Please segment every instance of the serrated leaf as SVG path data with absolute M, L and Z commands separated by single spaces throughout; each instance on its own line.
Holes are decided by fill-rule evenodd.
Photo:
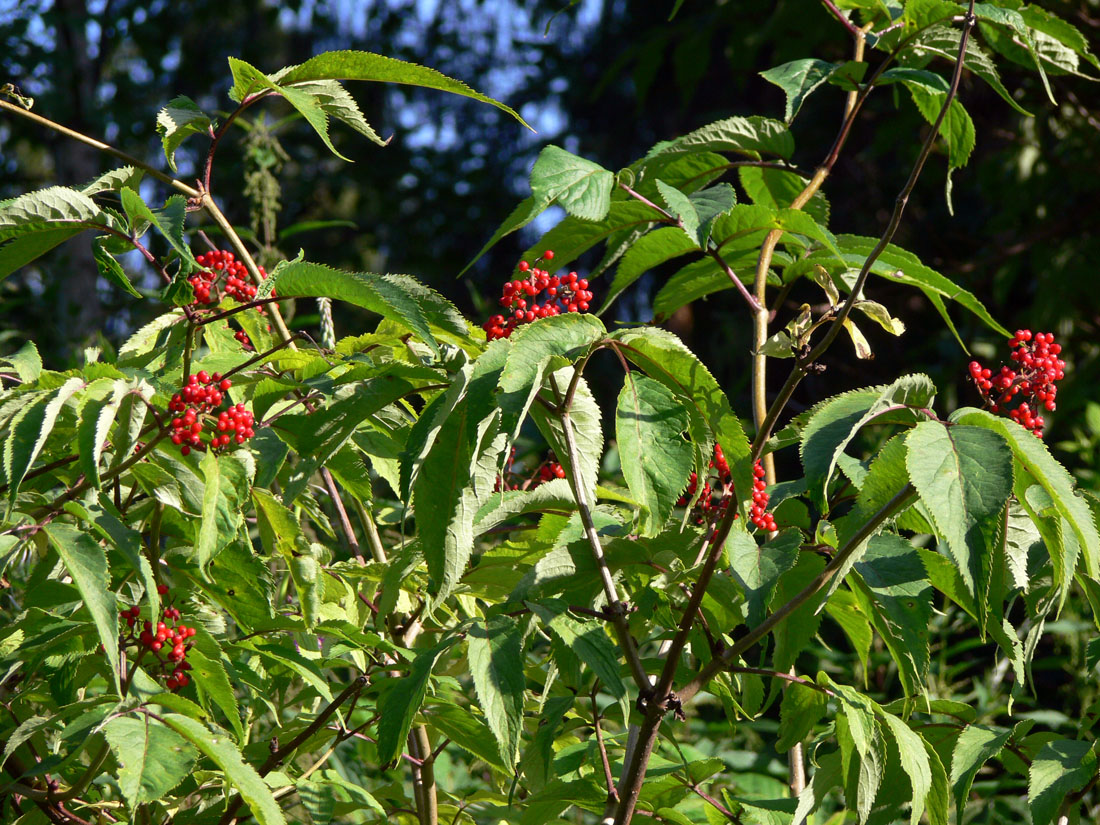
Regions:
M 614 182 L 614 174 L 601 166 L 550 144 L 541 151 L 533 167 L 530 178 L 532 195 L 538 200 L 561 205 L 568 214 L 585 220 L 598 221 L 606 217 L 611 205 L 610 195 Z
M 691 239 L 697 242 L 698 232 L 700 224 L 700 217 L 689 197 L 678 189 L 660 180 L 656 180 L 656 186 L 669 212 L 679 219 L 683 232 Z
M 77 432 L 77 442 L 80 467 L 85 476 L 97 489 L 100 485 L 99 463 L 107 442 L 107 436 L 118 412 L 122 402 L 129 390 L 129 382 L 119 379 L 113 382 L 108 379 L 101 379 L 85 393 L 80 411 Z
M 285 825 L 284 816 L 270 789 L 252 766 L 246 762 L 228 732 L 214 726 L 206 726 L 182 714 L 172 713 L 163 716 L 163 721 L 212 761 L 220 768 L 229 784 L 234 787 L 261 825 Z
M 1043 745 L 1031 763 L 1029 773 L 1028 804 L 1032 817 L 1033 825 L 1050 825 L 1069 794 L 1079 790 L 1096 777 L 1097 757 L 1092 743 L 1078 740 L 1058 739 Z
M 117 717 L 108 722 L 103 731 L 117 761 L 119 787 L 131 808 L 149 802 L 159 801 L 190 774 L 197 755 L 195 749 L 176 732 L 146 713 L 137 718 L 129 716 Z
M 381 767 L 396 761 L 401 752 L 415 716 L 424 700 L 432 671 L 441 656 L 457 642 L 457 638 L 450 638 L 432 648 L 419 651 L 414 659 L 409 675 L 394 682 L 382 696 L 378 704 L 379 716 L 377 739 L 378 762 Z
M 156 120 L 156 129 L 161 138 L 166 159 L 173 172 L 177 170 L 175 159 L 175 152 L 185 139 L 193 134 L 208 132 L 211 126 L 211 120 L 188 96 L 177 96 L 158 112 Z
M 162 209 L 153 211 L 134 190 L 124 186 L 119 193 L 122 204 L 132 222 L 136 223 L 140 220 L 148 221 L 169 243 L 187 266 L 197 269 L 201 268 L 194 258 L 184 236 L 186 212 L 186 199 L 181 195 L 170 196 Z
M 280 264 L 258 290 L 258 297 L 265 297 L 277 288 L 280 297 L 326 297 L 350 303 L 402 324 L 412 331 L 438 355 L 440 348 L 430 326 L 464 338 L 468 337 L 466 327 L 455 307 L 437 292 L 404 275 L 344 272 L 319 264 L 296 261 Z
M 326 115 L 334 117 L 379 146 L 387 146 L 389 141 L 382 139 L 366 120 L 354 98 L 337 80 L 317 80 L 298 83 L 293 87 L 312 96 L 318 106 Z M 293 233 L 294 227 L 288 227 L 280 232 L 280 241 Z M 349 225 L 345 222 L 326 222 L 330 225 Z
M 93 243 L 93 256 L 99 272 L 105 279 L 134 296 L 140 299 L 145 297 L 133 285 L 120 264 L 103 246 L 102 238 L 97 238 Z
M 626 694 L 626 688 L 620 676 L 620 668 L 617 649 L 600 623 L 592 620 L 581 621 L 570 616 L 566 611 L 566 604 L 559 602 L 550 602 L 543 604 L 528 602 L 528 606 L 549 628 L 565 647 L 573 651 L 592 671 L 600 680 L 603 686 L 618 700 Z
M 219 456 L 208 450 L 199 462 L 204 484 L 201 520 L 195 550 L 196 560 L 201 570 L 205 570 L 212 559 L 236 538 L 242 518 L 239 510 L 241 502 L 247 495 L 247 480 L 244 476 L 244 469 L 238 460 L 231 455 Z
M 796 173 L 780 169 L 750 166 L 743 166 L 738 169 L 738 177 L 742 187 L 752 203 L 776 210 L 788 207 L 805 188 L 806 181 Z M 830 215 L 830 205 L 824 193 L 818 190 L 802 208 L 812 219 L 822 226 L 828 226 Z
M 903 537 L 890 533 L 882 533 L 872 537 L 854 569 L 868 593 L 872 620 L 896 664 L 907 695 L 916 695 L 925 690 L 929 660 L 929 627 L 933 613 L 932 591 L 917 550 Z
M 730 531 L 725 547 L 725 552 L 730 564 L 730 572 L 744 592 L 748 611 L 746 618 L 750 627 L 755 627 L 763 620 L 774 589 L 781 576 L 793 567 L 798 558 L 803 535 L 797 530 L 786 530 L 764 544 L 758 544 L 756 539 L 744 530 L 735 529 Z
M 659 143 L 649 151 L 647 159 L 660 154 L 701 151 L 733 152 L 759 158 L 760 154 L 771 154 L 788 160 L 794 152 L 794 140 L 787 128 L 782 122 L 758 116 L 746 117 L 732 117 L 709 124 L 675 140 Z
M 578 383 L 570 411 L 570 419 L 578 454 L 576 466 L 572 461 L 565 444 L 560 416 L 551 413 L 538 404 L 530 409 L 531 417 L 566 471 L 568 478 L 577 478 L 586 490 L 590 501 L 594 500 L 603 453 L 604 441 L 601 419 L 601 411 L 586 380 L 582 378 Z M 566 387 L 572 378 L 573 368 L 567 367 L 553 374 L 560 388 Z
M 211 634 L 200 624 L 196 626 L 197 632 L 191 649 L 188 654 L 188 661 L 192 667 L 190 675 L 201 695 L 206 694 L 220 709 L 233 728 L 240 742 L 246 741 L 246 734 L 240 718 L 240 713 L 234 691 L 223 663 L 221 647 Z
M 287 68 L 273 75 L 281 85 L 292 85 L 306 81 L 324 80 L 328 79 L 385 82 L 423 87 L 465 96 L 493 106 L 509 114 L 523 125 L 530 128 L 522 118 L 510 107 L 472 89 L 463 82 L 453 79 L 433 69 L 393 58 L 362 51 L 343 50 L 326 52 L 315 56 L 299 65 Z M 248 90 L 235 87 L 231 93 L 235 100 L 240 100 Z
M 523 632 L 515 620 L 501 616 L 487 621 L 484 625 L 475 622 L 467 632 L 468 662 L 479 704 L 496 739 L 504 765 L 513 766 L 519 758 L 519 743 L 523 728 L 523 705 L 525 689 L 525 678 L 523 668 Z
M 970 724 L 959 735 L 953 750 L 951 761 L 950 780 L 956 807 L 958 821 L 962 820 L 963 813 L 973 780 L 978 771 L 989 759 L 998 755 L 1012 735 L 1012 729 Z
M 740 421 L 730 406 L 729 400 L 705 365 L 673 333 L 654 327 L 645 327 L 614 332 L 609 338 L 621 343 L 623 355 L 630 361 L 643 369 L 649 377 L 662 383 L 696 408 L 720 446 L 730 466 L 735 489 L 743 492 L 743 498 L 748 498 L 752 489 L 752 470 L 748 461 L 749 443 Z
M 8 486 L 9 505 L 14 504 L 22 481 L 44 447 L 63 407 L 85 384 L 81 377 L 75 376 L 66 381 L 62 386 L 45 396 L 40 396 L 28 406 L 26 414 L 17 416 L 12 422 L 10 435 L 5 445 L 4 463 Z
M 948 427 L 941 423 L 929 421 L 917 425 L 906 437 L 907 454 L 906 463 L 912 483 L 931 514 L 938 533 L 944 540 L 970 592 L 977 595 L 985 590 L 979 585 L 985 581 L 993 550 L 991 542 L 1012 489 L 1013 475 L 1011 453 L 1005 440 L 995 432 L 974 426 L 958 425 Z
M 994 331 L 1007 336 L 1009 332 L 993 319 L 984 306 L 972 293 L 958 286 L 942 275 L 922 264 L 916 256 L 890 243 L 872 266 L 872 273 L 896 282 L 916 286 L 928 297 L 957 337 L 953 323 L 943 307 L 943 298 L 955 301 L 975 315 Z M 841 251 L 842 258 L 856 268 L 860 268 L 877 243 L 877 239 L 850 235 L 839 235 L 836 239 Z
M 21 383 L 31 383 L 37 380 L 42 371 L 43 364 L 36 346 L 33 341 L 26 341 L 16 352 L 0 359 L 0 363 L 6 363 L 14 369 Z
M 24 194 L 0 203 L 0 242 L 35 232 L 54 231 L 68 224 L 70 228 L 94 228 L 108 223 L 108 218 L 90 197 L 73 189 L 60 186 L 55 186 Z
M 526 490 L 509 490 L 497 492 L 490 496 L 480 509 L 475 519 L 475 527 L 478 534 L 483 533 L 518 515 L 549 510 L 572 510 L 577 506 L 567 480 L 556 478 Z
M 879 715 L 892 735 L 897 746 L 902 767 L 909 778 L 912 791 L 910 824 L 916 825 L 921 819 L 924 812 L 927 798 L 932 789 L 933 783 L 932 769 L 924 739 L 897 716 L 879 710 Z
M 92 196 L 107 191 L 117 191 L 126 186 L 136 190 L 145 173 L 142 169 L 130 165 L 111 170 L 95 178 L 79 190 L 85 195 Z
M 440 732 L 460 747 L 475 757 L 484 761 L 495 769 L 506 773 L 509 769 L 502 760 L 492 732 L 482 718 L 458 705 L 446 703 L 435 703 L 429 708 L 424 708 L 423 713 L 432 729 Z
M 687 483 L 693 464 L 693 451 L 691 443 L 683 437 L 690 427 L 689 418 L 676 395 L 662 383 L 647 377 L 628 373 L 618 400 L 616 415 L 616 436 L 625 479 L 633 497 L 643 504 L 639 527 L 641 536 L 655 536 L 660 532 Z
M 777 740 L 775 746 L 777 752 L 784 753 L 797 744 L 803 742 L 817 724 L 825 715 L 829 701 L 822 691 L 807 687 L 797 682 L 789 685 L 785 690 L 780 708 L 780 721 Z
M 1080 547 L 1089 577 L 1095 579 L 1100 577 L 1100 536 L 1088 505 L 1075 491 L 1075 483 L 1072 477 L 1052 456 L 1042 441 L 1013 421 L 971 408 L 964 408 L 953 414 L 951 419 L 957 423 L 987 428 L 1000 434 L 1008 443 L 1016 460 L 1049 495 L 1056 510 L 1070 525 Z
M 110 574 L 105 550 L 89 534 L 67 524 L 52 522 L 44 528 L 49 539 L 54 546 L 75 584 L 99 634 L 118 694 L 122 696 L 119 649 L 119 632 L 118 607 L 111 586 Z
M 910 93 L 919 112 L 929 124 L 934 124 L 941 110 L 950 85 L 942 76 L 924 70 L 897 68 L 883 74 L 894 73 Z M 965 166 L 975 145 L 975 130 L 973 122 L 960 101 L 953 99 L 938 130 L 947 148 L 949 167 L 953 169 Z
M 32 233 L 16 237 L 0 246 L 0 280 L 45 254 L 62 243 L 84 231 L 86 226 L 64 226 L 59 228 L 38 230 Z
M 759 73 L 761 77 L 780 87 L 786 95 L 785 121 L 790 124 L 798 113 L 805 99 L 815 90 L 827 81 L 841 66 L 823 60 L 808 58 L 792 61 Z

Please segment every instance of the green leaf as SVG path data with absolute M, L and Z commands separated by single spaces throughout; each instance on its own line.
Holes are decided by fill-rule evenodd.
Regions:
M 90 197 L 70 188 L 53 186 L 0 202 L 0 242 L 35 232 L 47 231 L 52 232 L 62 228 L 95 228 L 107 224 L 109 219 Z
M 138 185 L 144 176 L 144 170 L 127 165 L 109 171 L 98 176 L 79 190 L 84 194 L 91 196 L 108 191 L 117 191 L 126 185 L 136 190 Z
M 937 390 L 929 378 L 920 373 L 901 377 L 888 386 L 866 388 L 841 394 L 822 402 L 811 410 L 802 434 L 800 450 L 810 492 L 820 504 L 824 504 L 824 495 L 841 455 L 860 429 L 878 419 L 887 416 L 890 421 L 901 420 L 911 422 L 920 418 L 909 410 L 931 407 Z
M 335 155 L 345 161 L 351 161 L 335 148 L 328 134 L 328 117 L 317 96 L 307 90 L 279 84 L 275 80 L 244 61 L 230 56 L 228 59 L 234 83 L 229 95 L 238 102 L 242 102 L 248 95 L 266 91 L 271 91 L 284 98 L 299 113 L 321 138 L 326 147 Z
M 465 324 L 454 306 L 438 293 L 405 275 L 343 272 L 324 265 L 299 261 L 281 263 L 258 290 L 257 298 L 267 297 L 277 287 L 279 297 L 327 297 L 356 305 L 403 325 L 413 332 L 438 355 L 439 347 L 431 327 L 463 338 L 467 337 Z
M 553 250 L 555 266 L 565 268 L 581 254 L 602 241 L 615 237 L 620 233 L 650 226 L 662 217 L 649 206 L 632 199 L 627 201 L 612 201 L 608 214 L 600 221 L 588 221 L 568 215 L 521 256 L 523 260 L 534 261 L 547 250 Z
M 786 95 L 785 121 L 790 124 L 798 113 L 805 99 L 815 90 L 840 70 L 844 68 L 844 80 L 850 84 L 859 82 L 868 67 L 865 63 L 850 62 L 840 65 L 817 59 L 806 58 L 793 61 L 759 73 L 761 77 L 780 87 Z
M 464 750 L 498 770 L 507 773 L 509 769 L 502 760 L 493 734 L 483 719 L 464 708 L 454 704 L 444 703 L 435 703 L 429 708 L 425 708 L 422 712 L 431 728 L 443 734 Z
M 99 273 L 107 280 L 135 297 L 140 299 L 145 297 L 133 285 L 117 260 L 104 248 L 102 236 L 93 242 L 93 254 Z M 4 277 L 2 271 L 0 271 L 0 277 Z
M 508 766 L 514 765 L 519 757 L 519 743 L 523 728 L 523 707 L 525 688 L 525 679 L 523 667 L 523 631 L 515 620 L 499 615 L 483 624 L 474 623 L 467 632 L 468 662 L 479 704 L 497 741 L 503 762 Z
M 805 187 L 806 181 L 796 173 L 779 169 L 748 166 L 738 168 L 739 181 L 752 203 L 770 208 L 775 211 L 784 208 L 788 208 Z M 825 194 L 818 189 L 803 209 L 812 219 L 822 226 L 828 226 L 830 214 L 830 206 Z
M 233 728 L 240 742 L 246 741 L 246 733 L 240 718 L 240 713 L 234 692 L 223 662 L 221 649 L 218 643 L 203 626 L 199 623 L 192 649 L 188 653 L 188 661 L 192 667 L 190 675 L 201 695 L 208 695 L 221 710 Z
M 15 502 L 22 481 L 43 449 L 63 407 L 86 384 L 80 376 L 71 377 L 59 388 L 27 405 L 26 414 L 17 415 L 12 421 L 11 434 L 5 445 L 4 468 L 8 483 L 9 505 Z
M 1079 790 L 1095 778 L 1097 770 L 1097 757 L 1092 743 L 1078 740 L 1058 739 L 1044 744 L 1031 763 L 1029 774 L 1028 803 L 1034 825 L 1049 825 L 1062 807 L 1069 795 Z
M 597 314 L 602 315 L 617 297 L 647 271 L 667 261 L 698 249 L 696 242 L 677 227 L 662 227 L 644 235 L 633 244 L 622 257 L 604 302 Z
M 571 510 L 577 507 L 567 480 L 556 478 L 526 490 L 509 490 L 496 492 L 485 501 L 475 519 L 475 528 L 479 535 L 519 515 L 552 510 Z
M 950 778 L 951 785 L 956 807 L 958 821 L 962 821 L 963 813 L 973 780 L 979 769 L 991 758 L 999 754 L 1012 735 L 1012 729 L 972 724 L 966 727 L 959 736 L 952 751 Z
M 995 432 L 975 426 L 958 425 L 948 427 L 941 423 L 928 421 L 917 425 L 906 438 L 907 452 L 906 464 L 912 483 L 931 514 L 934 524 L 959 568 L 964 581 L 972 594 L 983 592 L 993 550 L 993 538 L 1012 489 L 1012 467 L 1011 454 L 1005 439 Z
M 591 501 L 595 500 L 595 493 L 602 460 L 604 443 L 600 409 L 586 380 L 582 378 L 578 383 L 570 413 L 570 418 L 578 454 L 577 465 L 573 464 L 565 444 L 560 417 L 546 410 L 539 404 L 530 409 L 532 419 L 566 471 L 568 478 L 579 478 Z M 573 368 L 565 368 L 553 374 L 560 388 L 566 388 L 573 376 Z
M 696 241 L 700 224 L 700 217 L 689 197 L 678 189 L 667 184 L 663 181 L 657 179 L 656 186 L 670 213 L 679 219 L 683 232 L 690 238 Z
M 614 181 L 613 173 L 594 163 L 550 144 L 541 151 L 535 163 L 530 176 L 532 195 L 542 202 L 559 204 L 571 215 L 585 220 L 596 221 L 602 220 L 607 216 L 611 203 L 610 197 Z
M 803 742 L 827 711 L 828 701 L 826 694 L 819 690 L 813 689 L 796 682 L 791 684 L 785 689 L 780 708 L 780 721 L 775 749 L 780 753 L 784 753 L 797 744 Z
M 628 373 L 618 400 L 616 415 L 616 435 L 624 476 L 631 493 L 644 507 L 640 520 L 640 535 L 655 536 L 660 532 L 687 483 L 693 464 L 692 444 L 683 436 L 690 426 L 688 416 L 676 394 L 662 383 L 650 378 Z
M 932 590 L 918 552 L 907 540 L 893 533 L 883 533 L 871 537 L 864 553 L 853 566 L 869 596 L 869 615 L 897 665 L 907 695 L 917 695 L 926 689 L 926 680 L 929 664 L 929 628 L 933 613 Z
M 659 143 L 648 152 L 647 159 L 660 154 L 702 151 L 733 152 L 756 158 L 763 154 L 773 155 L 786 159 L 790 158 L 794 150 L 794 140 L 787 128 L 782 122 L 758 116 L 748 117 L 733 117 L 718 121 L 691 132 L 678 139 Z
M 987 428 L 998 433 L 1008 442 L 1015 459 L 1049 495 L 1056 510 L 1070 525 L 1081 549 L 1088 575 L 1094 579 L 1100 578 L 1100 535 L 1088 505 L 1075 491 L 1075 480 L 1051 455 L 1044 443 L 1027 430 L 1010 420 L 971 408 L 957 410 L 950 418 L 958 423 Z
M 43 255 L 67 240 L 84 231 L 85 226 L 63 226 L 55 229 L 44 229 L 20 236 L 0 246 L 0 280 Z
M 172 729 L 157 721 L 146 713 L 139 718 L 128 716 L 114 718 L 105 725 L 104 734 L 114 753 L 118 767 L 118 779 L 119 787 L 131 808 L 149 802 L 159 801 L 191 774 L 197 754 L 190 744 Z
M 377 742 L 378 762 L 380 766 L 386 766 L 394 762 L 402 751 L 414 718 L 424 700 L 432 671 L 441 656 L 457 642 L 457 638 L 449 638 L 432 648 L 421 650 L 417 653 L 408 676 L 392 682 L 379 701 L 378 708 L 380 714 L 378 723 Z
M 499 404 L 505 411 L 521 417 L 516 426 L 522 423 L 522 417 L 541 388 L 545 375 L 573 363 L 585 354 L 591 345 L 602 338 L 606 331 L 600 319 L 587 314 L 569 313 L 538 320 L 519 329 L 508 339 L 512 342 L 499 381 L 501 392 Z M 566 387 L 559 384 L 559 389 L 564 392 Z
M 185 264 L 195 269 L 201 268 L 195 260 L 184 236 L 186 209 L 186 199 L 181 195 L 170 196 L 161 210 L 153 211 L 132 188 L 124 187 L 119 192 L 123 207 L 133 223 L 148 221 L 169 243 L 180 256 Z
M 546 202 L 532 197 L 528 197 L 522 201 L 505 219 L 475 256 L 459 273 L 459 278 L 463 275 L 491 248 L 502 238 L 519 230 L 528 225 L 544 211 L 550 205 Z
M 163 721 L 212 761 L 224 774 L 225 778 L 238 792 L 260 825 L 285 825 L 284 816 L 270 789 L 252 766 L 246 762 L 228 732 L 214 726 L 207 726 L 180 714 L 173 713 L 164 715 Z
M 879 716 L 886 724 L 896 743 L 902 767 L 909 778 L 912 790 L 911 814 L 910 821 L 911 825 L 917 825 L 921 819 L 924 812 L 927 797 L 932 790 L 933 782 L 932 768 L 924 739 L 899 718 L 879 710 Z
M 31 383 L 37 380 L 42 371 L 42 361 L 36 346 L 33 341 L 26 341 L 15 353 L 0 359 L 0 363 L 5 363 L 13 368 L 21 383 Z
M 107 658 L 118 695 L 122 696 L 119 648 L 119 631 L 118 608 L 114 593 L 111 589 L 111 579 L 105 550 L 88 533 L 67 524 L 52 522 L 44 527 L 46 533 L 76 585 L 96 627 Z
M 171 169 L 176 172 L 175 152 L 183 141 L 192 134 L 208 132 L 211 126 L 211 120 L 188 96 L 177 96 L 158 112 L 156 120 L 156 131 L 160 135 L 165 156 Z
M 706 366 L 672 333 L 653 326 L 617 331 L 608 337 L 620 343 L 623 355 L 646 372 L 649 377 L 662 383 L 696 408 L 713 434 L 730 466 L 735 489 L 745 492 L 741 499 L 748 498 L 752 489 L 752 469 L 748 461 L 749 443 L 739 419 L 732 409 L 726 395 Z
M 107 437 L 123 400 L 129 391 L 129 382 L 122 379 L 114 381 L 105 378 L 95 381 L 82 396 L 77 432 L 77 442 L 80 467 L 85 476 L 97 489 L 100 485 L 99 463 L 107 441 Z
M 472 89 L 464 83 L 446 76 L 433 69 L 372 53 L 360 51 L 343 50 L 326 52 L 315 56 L 301 64 L 283 70 L 274 76 L 282 86 L 286 86 L 308 81 L 332 79 L 384 82 L 416 86 L 452 93 L 490 104 L 512 116 L 523 125 L 530 128 L 516 112 L 506 105 Z M 243 93 L 255 90 L 241 89 L 235 86 L 231 94 L 235 100 L 243 99 Z
M 295 84 L 295 90 L 304 92 L 312 97 L 317 106 L 328 116 L 334 117 L 379 146 L 386 146 L 389 141 L 382 139 L 366 120 L 354 98 L 340 83 L 334 80 L 319 80 Z M 279 240 L 285 239 L 291 227 L 280 231 Z M 348 222 L 328 222 L 328 225 L 348 225 Z
M 798 530 L 786 530 L 765 544 L 758 544 L 755 538 L 743 529 L 730 530 L 725 547 L 725 552 L 729 560 L 732 575 L 744 591 L 748 612 L 746 617 L 750 627 L 754 627 L 763 621 L 774 589 L 780 577 L 794 566 L 798 558 L 802 537 Z
M 620 668 L 617 649 L 607 634 L 602 623 L 594 620 L 580 621 L 570 616 L 564 603 L 555 601 L 542 604 L 531 602 L 525 603 L 564 645 L 581 659 L 601 681 L 603 687 L 618 700 L 626 695 L 626 688 L 620 676 Z
M 909 91 L 918 110 L 929 124 L 935 123 L 949 90 L 949 83 L 941 76 L 929 71 L 906 68 L 895 68 L 883 73 L 889 75 L 887 79 L 900 81 Z M 965 166 L 975 145 L 975 130 L 973 122 L 963 106 L 957 99 L 953 99 L 939 128 L 939 132 L 947 147 L 949 167 L 953 169 Z
M 473 550 L 474 533 L 473 522 L 480 505 L 473 481 L 476 461 L 487 443 L 493 439 L 499 426 L 499 413 L 481 421 L 472 421 L 470 404 L 464 401 L 445 421 L 431 450 L 424 461 L 413 487 L 413 510 L 421 543 L 431 580 L 430 590 L 437 604 L 446 598 L 463 574 Z
M 247 495 L 247 480 L 243 478 L 244 468 L 232 455 L 219 456 L 208 450 L 200 461 L 204 484 L 201 520 L 195 550 L 196 557 L 200 570 L 205 570 L 212 559 L 236 538 L 242 518 L 239 505 Z
M 341 448 L 363 422 L 400 398 L 413 392 L 414 386 L 398 374 L 385 373 L 376 377 L 357 382 L 350 393 L 333 402 L 324 409 L 298 419 L 286 415 L 280 420 L 284 427 L 277 431 L 298 454 L 299 460 L 286 482 L 283 494 L 283 503 L 289 507 L 306 488 L 310 479 L 320 466 Z M 294 438 L 283 431 L 291 426 L 295 427 Z
M 992 330 L 1007 336 L 1009 332 L 993 319 L 983 305 L 972 293 L 958 286 L 942 275 L 927 267 L 914 255 L 890 243 L 871 269 L 872 273 L 896 282 L 918 287 L 929 298 L 953 331 L 954 326 L 943 307 L 942 298 L 955 301 L 978 317 Z M 850 235 L 838 235 L 837 240 L 843 259 L 855 268 L 861 267 L 879 239 Z

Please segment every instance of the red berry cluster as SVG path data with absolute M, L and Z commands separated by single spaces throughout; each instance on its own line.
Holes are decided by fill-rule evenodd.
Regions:
M 203 449 L 205 444 L 202 435 L 208 423 L 215 432 L 209 439 L 209 448 L 214 449 L 224 449 L 234 442 L 241 444 L 255 435 L 253 415 L 241 404 L 233 405 L 222 411 L 214 419 L 214 412 L 224 399 L 233 382 L 217 373 L 209 374 L 204 370 L 190 376 L 186 384 L 172 397 L 168 408 L 170 412 L 179 414 L 171 420 L 171 442 L 180 446 L 182 455 L 188 455 L 193 448 Z
M 250 282 L 247 269 L 229 250 L 213 250 L 195 257 L 196 261 L 204 268 L 190 276 L 188 280 L 195 293 L 195 305 L 218 303 L 221 296 L 219 285 L 224 275 L 223 291 L 226 297 L 234 298 L 243 304 L 255 299 L 257 292 L 256 286 Z M 261 277 L 266 278 L 267 274 L 263 267 L 258 267 Z M 276 297 L 273 290 L 272 297 Z
M 1057 381 L 1064 377 L 1065 361 L 1058 357 L 1062 347 L 1055 343 L 1053 333 L 1033 333 L 1026 329 L 1017 330 L 1008 343 L 1012 350 L 1010 357 L 1018 365 L 1016 370 L 1004 365 L 996 374 L 976 361 L 970 363 L 969 372 L 986 406 L 994 413 L 1004 413 L 1041 438 L 1045 422 L 1041 410 L 1052 411 L 1056 409 Z M 1015 407 L 1008 407 L 1014 398 L 1019 402 Z
M 577 272 L 570 272 L 565 276 L 552 276 L 549 271 L 530 264 L 526 261 L 521 261 L 518 266 L 519 271 L 527 276 L 504 283 L 499 303 L 507 313 L 494 315 L 483 325 L 488 340 L 509 337 L 517 326 L 566 312 L 587 312 L 593 296 L 588 289 L 588 280 L 577 276 Z M 553 250 L 547 250 L 534 263 L 552 260 L 554 256 Z M 543 301 L 539 304 L 539 296 L 543 296 Z
M 135 629 L 141 609 L 136 604 L 121 613 L 129 631 L 119 639 L 122 645 L 139 645 L 139 658 L 148 653 L 152 654 L 159 666 L 161 676 L 166 676 L 165 685 L 171 692 L 187 686 L 191 680 L 186 671 L 191 670 L 191 665 L 184 660 L 191 645 L 187 640 L 196 635 L 196 629 L 180 622 L 181 612 L 172 605 L 164 607 L 162 620 L 155 625 L 150 621 L 145 621 L 140 632 Z M 167 596 L 170 590 L 164 585 L 158 585 L 158 594 Z M 175 622 L 173 627 L 167 622 Z M 162 656 L 163 649 L 168 651 Z
M 707 478 L 695 506 L 697 510 L 696 523 L 700 524 L 714 520 L 722 514 L 731 498 L 729 494 L 733 491 L 732 478 L 729 466 L 720 446 L 716 444 L 714 448 L 714 456 L 709 465 L 710 469 L 715 470 L 715 474 Z M 765 472 L 759 460 L 753 466 L 754 480 L 750 517 L 755 527 L 772 532 L 778 529 L 772 514 L 766 511 L 770 496 L 766 491 Z M 687 506 L 698 490 L 699 478 L 693 471 L 687 489 L 677 502 L 677 506 Z
M 546 482 L 555 479 L 564 479 L 566 475 L 563 466 L 559 463 L 555 461 L 548 461 L 539 468 L 539 483 Z
M 542 463 L 531 477 L 524 478 L 513 470 L 516 452 L 515 446 L 510 451 L 505 470 L 502 474 L 497 476 L 494 492 L 509 490 L 529 490 L 556 478 L 565 478 L 565 470 L 559 462 L 552 455 Z

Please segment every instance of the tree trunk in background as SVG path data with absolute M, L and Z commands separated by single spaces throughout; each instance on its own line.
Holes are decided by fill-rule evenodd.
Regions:
M 98 131 L 87 114 L 94 109 L 96 87 L 98 83 L 99 66 L 90 58 L 84 24 L 90 17 L 84 0 L 56 0 L 51 16 L 56 27 L 58 42 L 69 55 L 69 62 L 65 66 L 67 77 L 56 77 L 57 88 L 69 90 L 70 116 L 58 119 L 75 129 L 98 137 Z M 61 304 L 57 322 L 68 325 L 67 338 L 76 341 L 84 341 L 102 326 L 104 320 L 101 302 L 97 291 L 98 273 L 88 238 L 82 237 L 64 247 L 69 270 L 56 279 Z M 93 178 L 100 171 L 100 159 L 95 149 L 69 140 L 53 142 L 52 150 L 58 182 L 64 185 L 79 186 Z

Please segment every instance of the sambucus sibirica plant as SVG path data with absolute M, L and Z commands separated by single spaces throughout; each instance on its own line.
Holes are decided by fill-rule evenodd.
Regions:
M 1098 508 L 1038 439 L 1066 368 L 1051 333 L 1007 332 L 972 293 L 892 243 L 916 184 L 941 146 L 951 171 L 966 164 L 975 136 L 959 90 L 966 71 L 1014 104 L 993 62 L 1068 73 L 1099 65 L 1074 27 L 1035 5 L 826 2 L 853 60 L 799 59 L 762 73 L 786 94 L 784 119 L 734 115 L 660 142 L 618 172 L 554 146 L 543 148 L 530 174 L 531 193 L 491 237 L 495 244 L 555 205 L 567 215 L 521 255 L 488 319 L 467 320 L 445 297 L 407 275 L 343 272 L 301 256 L 263 271 L 221 207 L 213 172 L 232 129 L 255 105 L 289 105 L 332 151 L 331 118 L 384 146 L 341 81 L 397 81 L 510 108 L 430 69 L 363 52 L 329 52 L 271 74 L 231 58 L 233 110 L 219 122 L 187 97 L 172 99 L 156 117 L 170 172 L 111 147 L 127 163 L 80 188 L 57 185 L 0 203 L 0 270 L 12 271 L 89 232 L 104 279 L 139 296 L 116 254 L 132 247 L 162 282 L 160 314 L 112 352 L 89 350 L 80 368 L 49 370 L 30 341 L 5 357 L 0 412 L 4 610 L 0 631 L 5 821 L 66 823 L 127 820 L 158 825 L 371 821 L 540 825 L 557 820 L 654 823 L 963 822 L 983 814 L 1037 825 L 1097 818 L 1094 706 L 1055 713 L 1031 673 L 1052 626 L 1094 635 L 1100 594 Z M 931 379 L 919 372 L 821 399 L 793 417 L 788 405 L 841 335 L 869 358 L 878 331 L 899 336 L 905 327 L 877 298 L 880 278 L 919 290 L 947 320 L 949 303 L 1009 342 L 1015 367 L 969 369 L 985 407 L 944 410 Z M 851 135 L 866 128 L 866 99 L 904 89 L 931 127 L 897 152 L 912 171 L 874 237 L 831 232 L 826 191 Z M 701 298 L 732 301 L 745 323 L 730 330 L 730 352 L 745 351 L 751 393 L 731 395 L 680 339 L 656 323 L 605 324 L 617 298 L 658 265 L 676 269 L 652 295 L 654 322 Z M 808 94 L 834 94 L 844 118 L 830 147 L 796 152 L 797 115 Z M 612 421 L 604 421 L 588 367 L 603 357 L 623 372 Z M 320 299 L 321 336 L 287 326 L 283 308 Z M 203 157 L 195 185 L 175 176 L 175 152 L 185 140 Z M 338 337 L 330 300 L 363 310 L 363 326 Z M 0 111 L 73 136 L 17 99 Z M 803 474 L 779 479 L 773 455 L 784 451 Z M 208 225 L 230 248 L 196 254 Z M 150 205 L 138 192 L 172 192 Z M 1097 663 L 1090 641 L 1081 670 Z

